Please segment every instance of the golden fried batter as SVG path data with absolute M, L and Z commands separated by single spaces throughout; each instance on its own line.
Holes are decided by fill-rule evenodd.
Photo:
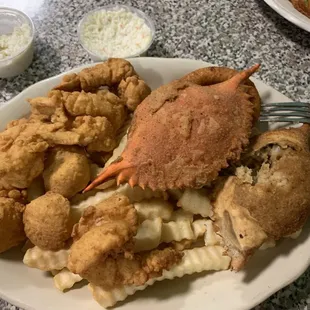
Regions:
M 51 191 L 58 193 L 67 198 L 70 198 L 82 190 L 87 185 L 90 180 L 90 168 L 88 160 L 83 149 L 73 146 L 70 147 L 66 146 L 59 146 L 52 149 L 48 154 L 45 163 L 45 168 L 43 172 L 43 177 L 46 191 Z
M 167 248 L 161 251 L 157 250 L 148 253 L 132 255 L 126 254 L 126 246 L 132 236 L 132 232 L 125 221 L 115 221 L 98 227 L 94 227 L 83 235 L 79 240 L 73 243 L 69 257 L 68 263 L 68 267 L 71 271 L 80 275 L 94 284 L 99 285 L 107 289 L 111 289 L 117 286 L 129 284 L 142 285 L 150 278 L 154 276 L 159 276 L 164 269 L 168 269 L 181 260 L 182 256 L 180 252 Z
M 17 202 L 22 203 L 20 204 L 25 204 L 27 201 L 27 190 L 9 189 L 3 189 L 1 190 L 0 191 L 0 197 L 7 198 L 11 198 L 15 200 Z
M 30 119 L 35 120 L 54 123 L 59 123 L 64 125 L 68 122 L 68 118 L 65 111 L 62 97 L 58 92 L 54 92 L 48 97 L 38 97 L 28 100 L 31 106 L 31 114 Z
M 204 86 L 208 86 L 216 84 L 221 83 L 230 79 L 239 72 L 231 68 L 223 67 L 206 67 L 193 71 L 181 78 L 181 81 L 188 82 Z M 254 83 L 248 78 L 239 85 L 239 89 L 243 92 L 249 95 L 249 100 L 254 105 L 254 110 L 255 120 L 259 119 L 261 100 L 258 91 L 256 88 Z
M 240 185 L 236 177 L 230 177 L 224 184 L 223 188 L 219 192 L 214 205 L 216 225 L 219 229 L 219 233 L 223 238 L 224 242 L 229 254 L 232 258 L 232 269 L 239 270 L 244 267 L 244 265 L 249 257 L 254 253 L 256 249 L 260 247 L 268 237 L 258 223 L 243 206 L 236 203 L 235 201 L 236 197 L 235 193 L 236 187 Z
M 215 209 L 216 223 L 230 254 L 233 258 L 232 267 L 237 270 L 241 269 L 249 256 L 268 239 L 276 240 L 294 233 L 301 229 L 310 215 L 310 165 L 309 138 L 309 127 L 305 125 L 300 129 L 283 129 L 265 133 L 258 137 L 252 146 L 252 151 L 244 156 L 243 162 L 247 165 L 237 168 L 237 176 L 228 179 L 216 198 Z
M 124 252 L 131 250 L 131 240 L 134 234 L 133 231 L 126 221 L 114 221 L 100 226 L 93 227 L 72 244 L 68 262 L 68 268 L 74 273 L 79 274 L 86 279 L 94 273 L 99 273 L 95 276 L 99 277 L 103 270 L 100 272 L 100 262 L 109 255 L 113 257 L 119 253 Z
M 23 220 L 25 227 L 25 232 L 30 241 L 35 245 L 43 249 L 55 251 L 64 247 L 66 242 L 70 237 L 72 229 L 72 225 L 70 219 L 70 204 L 68 200 L 59 194 L 51 192 L 47 192 L 46 194 L 34 200 L 26 206 L 24 213 Z
M 73 236 L 74 240 L 77 240 L 94 226 L 103 225 L 107 222 L 111 222 L 120 220 L 124 220 L 129 226 L 133 231 L 137 231 L 138 220 L 138 216 L 136 210 L 129 200 L 127 196 L 122 195 L 118 194 L 114 194 L 114 195 L 98 204 L 97 205 L 88 207 L 84 212 L 78 224 L 74 225 Z
M 0 197 L 0 253 L 1 253 L 19 244 L 26 239 L 24 231 L 24 227 L 22 218 L 23 218 L 24 205 L 23 205 L 11 198 Z
M 40 139 L 30 136 L 29 138 L 25 137 L 22 139 L 15 140 L 13 145 L 12 145 L 6 150 L 0 150 L 0 187 L 9 188 L 15 187 L 16 188 L 27 188 L 36 177 L 42 173 L 44 166 L 44 151 L 48 148 L 48 144 Z
M 127 61 L 123 59 L 117 58 L 111 58 L 104 62 L 92 67 L 84 69 L 77 74 L 71 74 L 64 77 L 62 83 L 53 89 L 59 90 L 70 91 L 78 91 L 82 90 L 87 91 L 92 91 L 96 90 L 101 86 L 112 86 L 119 83 L 123 79 L 136 74 L 132 65 Z
M 76 133 L 69 131 L 64 128 L 64 124 L 60 123 L 44 123 L 39 120 L 35 119 L 31 119 L 27 120 L 23 119 L 22 120 L 16 121 L 11 122 L 9 126 L 5 131 L 0 133 L 0 150 L 7 150 L 9 146 L 13 144 L 14 141 L 29 139 L 34 139 L 44 141 L 51 146 L 59 144 L 66 145 L 70 145 L 79 144 L 80 140 L 80 136 Z
M 131 76 L 121 81 L 118 87 L 117 91 L 120 98 L 124 100 L 126 104 L 126 105 L 130 111 L 134 111 L 141 102 L 151 93 L 151 89 L 150 88 L 143 80 L 139 79 L 139 77 L 135 76 Z
M 302 228 L 310 214 L 310 164 L 309 137 L 308 126 L 304 124 L 304 127 L 297 129 L 284 129 L 271 132 L 267 132 L 261 135 L 253 146 L 253 154 L 263 159 L 262 164 L 255 169 L 257 174 L 252 184 L 245 183 L 240 186 L 236 187 L 236 203 L 240 204 L 249 211 L 251 215 L 271 238 L 276 240 L 284 236 L 291 235 Z
M 116 131 L 118 129 L 123 125 L 126 117 L 126 111 L 122 100 L 118 97 L 112 93 L 107 90 L 100 90 L 96 93 L 76 92 L 68 93 L 64 92 L 60 92 L 64 99 L 63 99 L 65 107 L 68 113 L 73 116 L 78 116 L 89 115 L 94 117 L 97 116 L 104 116 L 110 121 Z
M 116 141 L 115 132 L 112 125 L 106 117 L 102 117 L 82 116 L 77 116 L 72 125 L 73 126 L 72 131 L 80 136 L 80 144 L 87 147 L 87 151 L 92 152 L 108 152 L 113 150 L 116 146 Z

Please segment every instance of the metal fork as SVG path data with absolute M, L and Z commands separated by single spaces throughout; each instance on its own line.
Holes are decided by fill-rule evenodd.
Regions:
M 306 123 L 310 123 L 310 103 L 298 102 L 279 102 L 275 103 L 262 103 L 261 108 L 260 121 L 265 122 L 283 122 Z

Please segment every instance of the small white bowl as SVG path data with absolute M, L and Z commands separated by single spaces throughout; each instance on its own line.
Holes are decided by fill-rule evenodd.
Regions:
M 152 38 L 148 45 L 143 49 L 142 49 L 137 53 L 129 55 L 126 55 L 122 58 L 130 58 L 142 56 L 145 56 L 148 50 L 152 44 L 154 40 L 155 34 L 155 27 L 152 19 L 140 10 L 130 6 L 124 5 L 120 5 L 109 5 L 101 7 L 98 9 L 93 10 L 86 14 L 78 24 L 78 30 L 77 30 L 80 43 L 84 49 L 88 52 L 92 60 L 96 62 L 105 60 L 111 57 L 115 57 L 114 55 L 104 56 L 95 53 L 87 48 L 83 42 L 81 35 L 81 28 L 88 17 L 96 12 L 103 11 L 116 11 L 120 9 L 123 9 L 132 13 L 143 19 L 148 27 L 150 28 Z
M 31 18 L 24 13 L 18 10 L 11 8 L 4 7 L 0 7 L 0 35 L 13 33 L 14 28 L 26 23 L 30 26 L 31 32 L 31 38 L 26 46 L 16 54 L 6 58 L 0 60 L 0 78 L 6 78 L 15 76 L 20 74 L 28 68 L 31 63 L 33 59 L 33 45 L 35 29 Z

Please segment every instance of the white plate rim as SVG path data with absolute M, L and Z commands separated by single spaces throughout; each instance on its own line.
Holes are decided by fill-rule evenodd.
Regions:
M 310 19 L 306 16 L 301 13 L 297 10 L 295 9 L 293 5 L 291 5 L 291 9 L 289 10 L 282 5 L 279 1 L 280 0 L 264 0 L 268 5 L 280 15 L 286 19 L 290 22 L 303 29 L 308 32 L 310 32 Z M 290 2 L 287 0 L 283 0 L 288 2 Z
M 293 282 L 305 272 L 310 265 L 310 255 L 303 266 L 304 267 L 299 268 L 297 272 L 291 277 L 277 286 L 270 290 L 262 296 L 263 295 L 258 295 L 253 298 L 252 303 L 239 309 L 249 309 L 257 305 L 279 290 Z M 38 82 L 30 86 L 24 90 L 19 94 L 7 102 L 5 106 L 0 107 L 0 113 L 6 109 L 13 105 L 17 105 L 19 100 L 24 94 L 28 92 L 32 89 L 48 82 L 52 82 L 62 77 L 63 75 L 79 71 L 84 68 L 95 65 L 93 64 L 95 63 L 85 64 L 86 65 L 79 66 L 55 76 L 46 79 Z M 212 66 L 212 64 L 202 61 L 190 59 L 174 58 L 161 58 L 142 57 L 134 59 L 129 59 L 133 64 L 138 61 L 148 61 L 153 60 L 163 62 L 172 62 L 170 61 L 198 64 L 198 62 L 200 66 Z M 29 310 L 37 310 L 37 309 L 18 301 L 2 292 L 0 286 L 0 297 L 9 302 L 19 307 Z M 256 83 L 260 83 L 265 85 L 266 87 L 271 88 L 271 87 L 265 84 L 254 78 L 250 78 Z M 278 93 L 280 93 L 274 89 L 272 90 Z M 286 97 L 288 101 L 290 99 Z

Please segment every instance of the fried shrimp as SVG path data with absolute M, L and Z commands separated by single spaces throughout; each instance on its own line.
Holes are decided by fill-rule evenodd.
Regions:
M 92 91 L 97 89 L 101 86 L 112 86 L 121 82 L 121 80 L 125 79 L 130 76 L 136 75 L 135 71 L 132 65 L 127 61 L 123 59 L 117 58 L 111 58 L 107 60 L 107 61 L 92 67 L 84 69 L 77 74 L 71 74 L 64 77 L 62 82 L 57 86 L 53 89 L 59 90 L 70 91 Z
M 141 102 L 151 93 L 151 89 L 150 88 L 143 80 L 139 79 L 139 77 L 135 76 L 131 76 L 121 81 L 118 87 L 117 91 L 119 96 L 123 99 L 126 104 L 126 105 L 130 111 L 134 111 Z

